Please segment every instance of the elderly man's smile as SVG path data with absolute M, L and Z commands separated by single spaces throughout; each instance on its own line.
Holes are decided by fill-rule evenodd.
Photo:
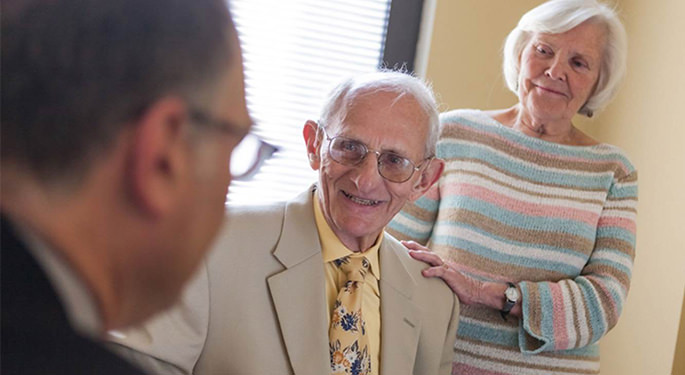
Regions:
M 382 203 L 382 201 L 378 200 L 365 199 L 354 195 L 350 194 L 343 190 L 344 191 L 341 191 L 344 196 L 353 202 L 360 205 L 367 206 L 376 206 Z

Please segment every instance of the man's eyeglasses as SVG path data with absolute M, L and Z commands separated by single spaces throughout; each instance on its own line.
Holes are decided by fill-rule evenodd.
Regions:
M 211 127 L 221 131 L 229 133 L 242 138 L 238 145 L 233 150 L 231 156 L 230 170 L 233 180 L 247 180 L 253 177 L 259 170 L 266 160 L 272 157 L 274 153 L 278 151 L 277 147 L 266 142 L 256 135 L 247 132 L 242 128 L 228 122 L 210 117 L 209 115 L 199 110 L 195 109 L 190 111 L 189 115 L 195 123 Z
M 359 165 L 366 157 L 368 153 L 375 153 L 377 157 L 377 165 L 379 174 L 384 178 L 389 181 L 397 183 L 402 183 L 407 181 L 413 176 L 414 172 L 419 170 L 423 165 L 434 157 L 429 157 L 425 159 L 417 166 L 409 159 L 396 153 L 387 151 L 383 152 L 369 149 L 364 143 L 348 138 L 340 136 L 333 137 L 329 137 L 323 126 L 319 126 L 329 143 L 328 148 L 328 153 L 333 160 L 344 165 L 351 166 Z

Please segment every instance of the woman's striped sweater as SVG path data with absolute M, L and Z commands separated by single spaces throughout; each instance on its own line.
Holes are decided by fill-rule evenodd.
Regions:
M 462 306 L 456 343 L 455 374 L 591 374 L 599 372 L 599 351 L 597 341 L 618 321 L 629 287 L 634 256 L 637 194 L 637 172 L 622 151 L 612 145 L 569 146 L 552 143 L 524 135 L 501 124 L 478 110 L 459 110 L 442 114 L 437 156 L 446 161 L 446 168 L 438 183 L 425 195 L 398 214 L 388 228 L 396 237 L 426 244 L 443 257 L 456 262 L 461 271 L 482 280 L 517 283 L 522 293 L 522 318 L 503 320 L 498 311 L 486 307 Z

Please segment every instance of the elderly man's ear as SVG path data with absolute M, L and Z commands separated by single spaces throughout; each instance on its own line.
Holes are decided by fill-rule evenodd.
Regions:
M 320 162 L 319 151 L 321 144 L 321 135 L 317 134 L 318 130 L 318 125 L 315 121 L 309 120 L 305 124 L 303 130 L 303 134 L 306 145 L 309 163 L 311 168 L 314 170 L 318 170 L 320 166 Z
M 188 182 L 191 181 L 192 165 L 188 151 L 187 136 L 185 129 L 188 123 L 187 106 L 180 98 L 169 97 L 158 100 L 149 107 L 145 111 L 136 121 L 128 148 L 127 153 L 126 186 L 137 210 L 145 216 L 158 217 L 174 209 L 177 205 L 177 201 L 188 187 Z
M 426 167 L 422 168 L 420 178 L 416 180 L 413 187 L 413 191 L 409 200 L 413 201 L 417 199 L 427 192 L 434 183 L 436 183 L 442 174 L 445 164 L 442 159 L 432 158 Z

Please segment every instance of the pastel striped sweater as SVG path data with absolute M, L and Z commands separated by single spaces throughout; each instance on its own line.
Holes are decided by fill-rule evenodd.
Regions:
M 437 184 L 423 197 L 404 208 L 389 225 L 389 232 L 401 239 L 410 239 L 425 244 L 444 258 L 455 261 L 463 272 L 482 280 L 517 283 L 522 292 L 522 319 L 511 317 L 506 323 L 495 309 L 462 305 L 456 344 L 454 371 L 458 374 L 594 374 L 599 372 L 599 350 L 597 342 L 618 320 L 629 288 L 635 245 L 637 190 L 637 172 L 622 151 L 612 145 L 578 146 L 559 145 L 524 135 L 501 124 L 478 110 L 458 110 L 441 114 L 441 133 L 436 155 L 446 161 L 445 171 Z

